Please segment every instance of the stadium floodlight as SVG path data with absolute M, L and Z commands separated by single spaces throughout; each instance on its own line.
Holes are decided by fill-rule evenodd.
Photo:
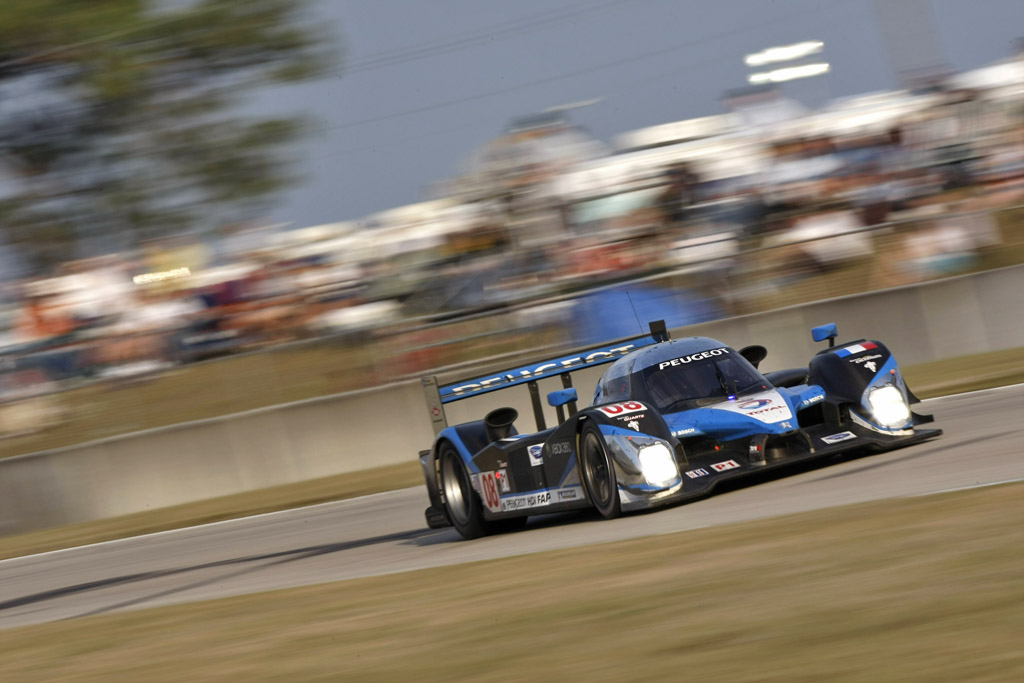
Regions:
M 781 68 L 767 72 L 755 73 L 748 76 L 749 83 L 754 84 L 776 83 L 819 75 L 829 72 L 831 66 L 827 63 L 816 63 L 805 65 Z
M 744 61 L 749 66 L 756 67 L 771 63 L 797 59 L 820 52 L 825 44 L 821 41 L 807 41 L 791 45 L 772 47 L 756 53 L 746 55 Z

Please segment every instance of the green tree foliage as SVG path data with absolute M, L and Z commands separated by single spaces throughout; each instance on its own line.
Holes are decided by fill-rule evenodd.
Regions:
M 292 179 L 285 151 L 302 128 L 298 118 L 257 118 L 240 114 L 244 96 L 261 87 L 319 76 L 330 65 L 334 50 L 324 31 L 307 12 L 307 0 L 35 0 L 0 2 L 0 230 L 36 268 L 68 258 L 73 240 L 116 235 L 123 245 L 184 229 L 207 229 L 260 215 L 273 195 Z

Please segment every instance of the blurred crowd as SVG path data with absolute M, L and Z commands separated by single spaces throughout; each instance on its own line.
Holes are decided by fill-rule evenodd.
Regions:
M 465 174 L 438 184 L 433 200 L 353 221 L 301 229 L 233 226 L 216 235 L 176 236 L 144 244 L 137 251 L 67 262 L 52 274 L 7 284 L 0 314 L 0 400 L 9 401 L 97 379 L 125 379 L 207 359 L 331 334 L 357 340 L 524 302 L 580 295 L 591 289 L 660 274 L 689 274 L 693 290 L 672 300 L 682 316 L 690 303 L 705 317 L 743 312 L 753 296 L 853 264 L 870 271 L 870 287 L 885 287 L 963 271 L 1002 239 L 992 210 L 1024 201 L 1024 64 L 1017 61 L 1009 76 L 975 82 L 955 79 L 926 92 L 883 93 L 835 102 L 823 109 L 773 120 L 762 113 L 785 102 L 774 87 L 741 93 L 763 114 L 753 123 L 742 105 L 725 115 L 637 131 L 611 143 L 598 142 L 559 111 L 519 119 L 471 160 Z M 883 251 L 869 227 L 907 221 L 914 227 L 887 241 Z

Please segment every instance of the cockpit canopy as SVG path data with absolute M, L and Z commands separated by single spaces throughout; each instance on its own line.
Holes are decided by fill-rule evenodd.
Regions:
M 595 393 L 594 404 L 633 399 L 647 402 L 661 412 L 675 412 L 721 401 L 728 398 L 769 389 L 772 385 L 739 352 L 713 339 L 702 337 L 693 337 L 663 343 L 637 350 L 614 362 L 602 376 Z

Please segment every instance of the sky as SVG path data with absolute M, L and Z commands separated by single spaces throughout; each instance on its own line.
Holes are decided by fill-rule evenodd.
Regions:
M 896 88 L 874 4 L 892 0 L 484 0 L 317 0 L 310 11 L 335 37 L 343 55 L 340 67 L 319 80 L 261 94 L 256 104 L 263 111 L 300 114 L 314 121 L 314 128 L 293 154 L 300 183 L 283 194 L 269 219 L 295 227 L 363 218 L 372 213 L 431 198 L 431 185 L 461 172 L 474 151 L 498 135 L 511 118 L 570 103 L 600 100 L 571 112 L 571 119 L 607 143 L 620 133 L 662 123 L 725 112 L 720 97 L 725 90 L 746 85 L 745 55 L 771 46 L 823 40 L 822 58 L 832 66 L 827 75 L 785 84 L 784 93 L 814 108 L 833 98 Z M 1009 56 L 1024 31 L 1024 0 L 909 0 L 931 8 L 939 49 L 953 71 L 967 71 Z

